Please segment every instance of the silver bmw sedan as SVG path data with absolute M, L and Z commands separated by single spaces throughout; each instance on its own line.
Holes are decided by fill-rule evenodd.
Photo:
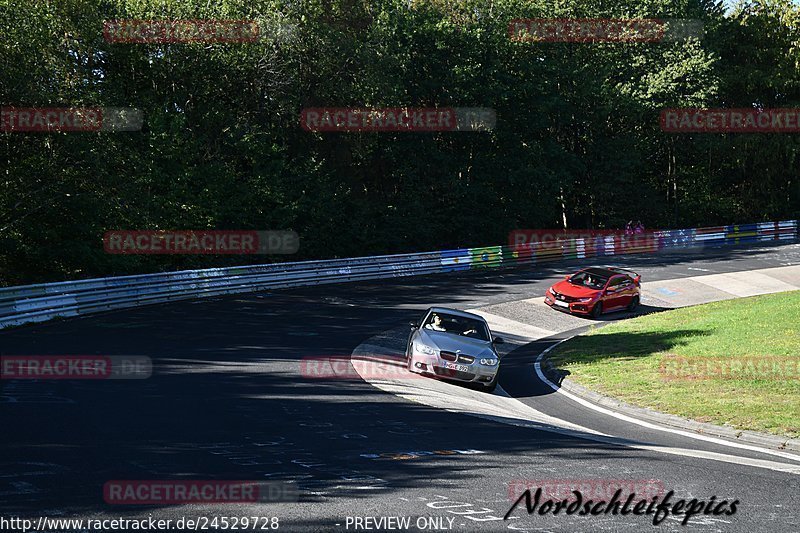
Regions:
M 492 391 L 496 386 L 500 360 L 494 346 L 504 341 L 498 337 L 493 339 L 487 323 L 481 316 L 466 312 L 442 307 L 432 307 L 426 311 L 421 321 L 410 323 L 411 329 L 406 350 L 406 358 L 408 370 L 415 373 L 465 382 L 481 384 L 487 391 Z

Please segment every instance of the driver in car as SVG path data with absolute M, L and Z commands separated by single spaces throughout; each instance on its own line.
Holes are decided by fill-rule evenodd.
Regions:
M 442 325 L 442 320 L 440 316 L 434 313 L 430 322 L 425 326 L 427 329 L 431 329 L 435 331 L 445 332 L 446 330 Z

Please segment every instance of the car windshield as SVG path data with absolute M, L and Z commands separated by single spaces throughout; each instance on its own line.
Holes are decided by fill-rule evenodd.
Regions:
M 572 276 L 569 280 L 570 283 L 595 289 L 602 289 L 606 284 L 609 278 L 588 272 L 583 271 Z
M 436 312 L 431 314 L 425 323 L 423 328 L 434 331 L 438 331 L 485 341 L 489 341 L 489 332 L 487 326 L 483 321 L 476 319 L 443 313 Z

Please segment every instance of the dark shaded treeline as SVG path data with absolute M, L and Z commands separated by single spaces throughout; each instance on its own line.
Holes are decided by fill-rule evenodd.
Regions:
M 659 111 L 666 107 L 800 107 L 800 10 L 788 0 L 762 0 L 745 4 L 726 16 L 720 4 L 706 1 L 538 2 L 507 0 L 462 0 L 158 1 L 130 0 L 37 2 L 2 0 L 0 4 L 0 106 L 120 106 L 141 108 L 145 122 L 140 132 L 60 133 L 0 133 L 0 281 L 9 284 L 277 260 L 339 257 L 504 243 L 511 229 L 541 227 L 620 228 L 628 219 L 640 219 L 649 227 L 682 227 L 800 217 L 800 137 L 796 134 L 666 134 L 659 129 Z M 295 229 L 301 236 L 300 253 L 289 257 L 115 256 L 104 253 L 101 237 L 108 229 Z M 498 123 L 491 133 L 309 133 L 298 126 L 301 108 L 321 106 L 454 106 L 495 108 Z M 704 21 L 704 38 L 662 43 L 522 43 L 509 40 L 508 21 L 528 17 L 686 18 Z M 264 38 L 258 43 L 206 44 L 131 44 L 106 42 L 102 32 L 104 19 L 258 19 Z

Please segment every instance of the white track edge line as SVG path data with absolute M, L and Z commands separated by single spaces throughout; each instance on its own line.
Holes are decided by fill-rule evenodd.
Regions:
M 580 430 L 571 428 L 552 425 L 545 422 L 521 419 L 514 421 L 492 414 L 466 411 L 456 408 L 438 407 L 446 412 L 474 417 L 512 426 L 523 427 L 589 441 L 615 446 L 619 446 L 651 452 L 722 462 L 792 474 L 800 476 L 800 466 L 791 464 L 708 451 L 655 445 L 610 435 L 587 428 L 562 420 L 561 422 L 581 428 Z M 373 387 L 415 404 L 431 407 L 431 405 L 415 397 L 393 391 L 388 391 L 371 382 L 367 377 L 361 377 Z M 499 396 L 508 398 L 529 408 L 526 404 L 511 396 L 498 384 L 496 392 Z
M 564 390 L 549 380 L 541 370 L 541 362 L 546 354 L 560 344 L 578 335 L 576 335 L 557 342 L 540 353 L 534 365 L 538 377 L 552 389 L 556 392 L 586 407 L 609 416 L 644 427 L 716 444 L 775 456 L 800 462 L 800 456 L 789 453 L 742 443 L 732 442 L 721 439 L 674 428 L 670 428 L 648 422 L 601 407 Z

